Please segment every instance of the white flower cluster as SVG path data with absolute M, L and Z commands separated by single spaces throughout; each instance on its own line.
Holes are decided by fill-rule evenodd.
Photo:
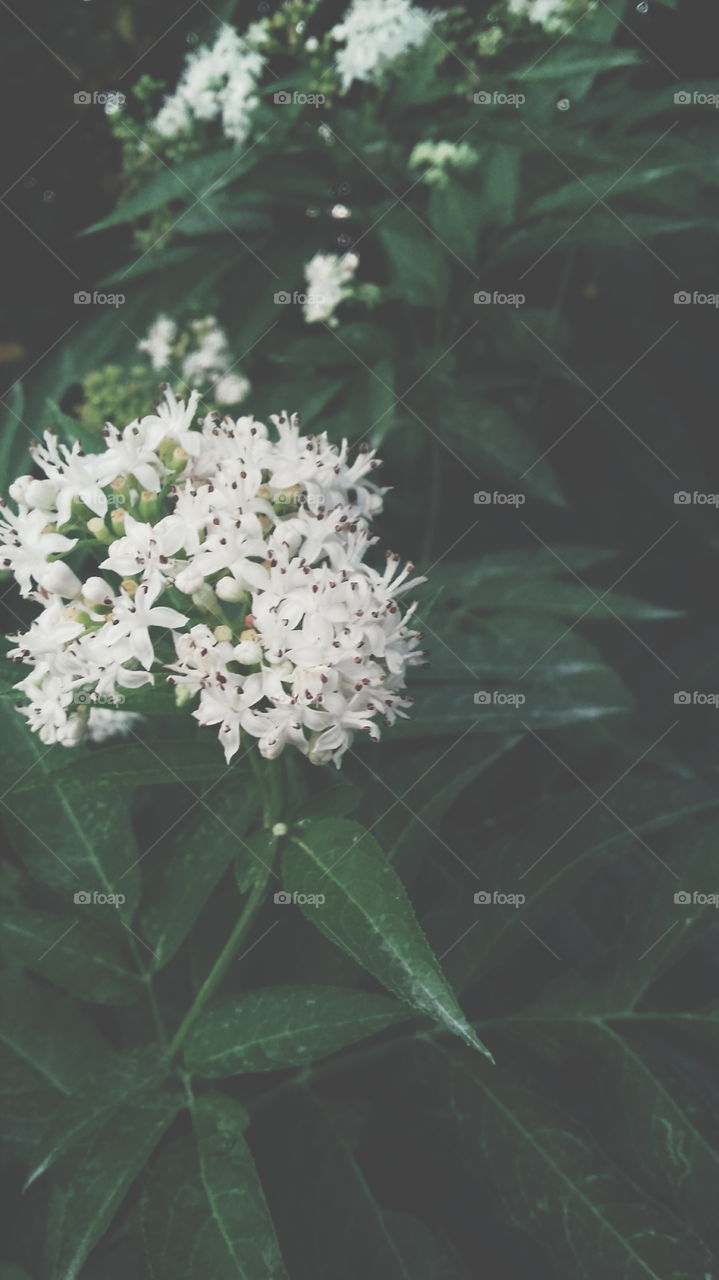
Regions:
M 250 393 L 250 383 L 244 375 L 233 371 L 232 359 L 227 335 L 214 317 L 210 316 L 190 322 L 192 349 L 183 356 L 176 357 L 177 343 L 182 336 L 175 321 L 161 313 L 151 325 L 145 338 L 138 343 L 138 350 L 148 354 L 153 371 L 173 371 L 174 362 L 179 364 L 182 377 L 189 385 L 211 385 L 213 401 L 220 405 L 237 405 Z
M 210 121 L 219 118 L 225 137 L 241 145 L 248 137 L 253 113 L 259 102 L 257 87 L 265 62 L 259 50 L 267 36 L 265 25 L 259 22 L 250 26 L 243 38 L 232 27 L 224 25 L 212 47 L 200 47 L 188 56 L 182 76 L 173 95 L 167 97 L 158 114 L 152 122 L 152 127 L 162 138 L 172 139 L 190 131 L 194 120 Z
M 330 34 L 334 40 L 345 45 L 338 52 L 336 62 L 344 91 L 348 90 L 355 80 L 379 84 L 389 66 L 409 50 L 422 45 L 432 32 L 432 25 L 443 15 L 424 10 L 406 0 L 353 0 L 342 21 L 333 27 Z
M 121 429 L 107 425 L 104 452 L 87 455 L 78 444 L 64 446 L 48 433 L 33 455 L 42 477 L 22 476 L 9 491 L 17 510 L 4 507 L 0 523 L 0 567 L 13 572 L 23 594 L 43 607 L 27 632 L 15 637 L 11 657 L 33 668 L 16 686 L 28 700 L 19 708 L 44 742 L 74 745 L 87 733 L 92 707 L 122 704 L 122 691 L 169 678 L 179 705 L 197 699 L 194 715 L 201 725 L 216 725 L 228 762 L 238 749 L 242 732 L 257 740 L 261 754 L 273 758 L 291 743 L 314 763 L 339 762 L 359 729 L 378 739 L 377 719 L 392 724 L 410 703 L 403 695 L 406 669 L 423 661 L 418 634 L 407 625 L 415 606 L 402 614 L 397 598 L 423 579 L 409 579 L 412 567 L 389 553 L 382 573 L 363 561 L 374 541 L 369 523 L 382 506 L 382 492 L 369 478 L 378 461 L 362 447 L 351 462 L 346 442 L 337 449 L 324 435 L 301 436 L 297 417 L 273 416 L 274 430 L 248 416 L 235 420 L 210 415 L 194 426 L 198 392 L 185 405 L 168 390 L 156 412 Z
M 409 167 L 413 169 L 426 167 L 421 179 L 429 185 L 446 186 L 448 182 L 448 170 L 466 171 L 478 164 L 480 157 L 477 151 L 466 142 L 436 141 L 426 140 L 416 144 L 409 157 Z
M 341 255 L 317 253 L 305 266 L 305 276 L 307 283 L 307 297 L 303 307 L 306 322 L 332 321 L 336 309 L 340 302 L 349 295 L 350 291 L 347 287 L 354 276 L 359 264 L 359 257 L 351 252 Z
M 511 17 L 525 19 L 536 25 L 540 25 L 549 34 L 567 32 L 580 16 L 588 10 L 588 0 L 507 0 L 507 11 Z

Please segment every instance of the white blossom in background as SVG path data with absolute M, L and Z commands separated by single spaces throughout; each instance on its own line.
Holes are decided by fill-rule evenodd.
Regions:
M 479 154 L 466 142 L 433 141 L 427 140 L 416 144 L 410 155 L 409 164 L 410 169 L 426 167 L 422 177 L 423 181 L 430 185 L 445 186 L 448 181 L 448 170 L 466 171 L 474 167 L 479 162 Z
M 330 36 L 343 47 L 338 50 L 336 62 L 344 91 L 348 90 L 355 80 L 377 84 L 391 65 L 410 49 L 421 46 L 431 34 L 433 25 L 442 15 L 438 12 L 424 10 L 406 0 L 353 0 L 342 21 L 331 29 Z
M 252 386 L 246 377 L 234 369 L 227 334 L 214 317 L 210 316 L 192 321 L 189 327 L 191 338 L 191 350 L 183 356 L 179 355 L 178 344 L 183 337 L 175 321 L 161 313 L 151 325 L 145 338 L 138 342 L 138 350 L 149 355 L 151 365 L 154 371 L 167 370 L 172 373 L 175 365 L 188 385 L 200 385 L 207 390 L 207 395 L 220 405 L 233 405 L 241 403 L 249 393 Z
M 0 523 L 0 566 L 13 572 L 24 595 L 40 607 L 27 632 L 12 637 L 10 657 L 30 668 L 16 687 L 26 701 L 18 708 L 44 743 L 70 746 L 133 730 L 133 713 L 122 709 L 129 691 L 168 679 L 200 725 L 215 727 L 228 762 L 244 740 L 256 739 L 261 754 L 272 759 L 290 744 L 315 764 L 339 763 L 359 731 L 378 741 L 380 720 L 392 725 L 411 703 L 403 694 L 407 669 L 423 661 L 418 634 L 408 625 L 416 605 L 402 612 L 400 597 L 423 579 L 411 577 L 413 567 L 387 552 L 382 571 L 364 562 L 374 542 L 370 521 L 382 509 L 383 491 L 370 479 L 379 461 L 363 446 L 352 459 L 346 441 L 337 448 L 324 434 L 302 436 L 297 417 L 273 416 L 271 429 L 251 417 L 195 420 L 199 393 L 182 403 L 168 389 L 155 412 L 120 429 L 107 425 L 103 452 L 87 455 L 60 445 L 48 433 L 35 455 L 45 479 L 23 476 L 11 486 L 16 511 L 4 507 Z
M 347 287 L 354 276 L 359 264 L 359 257 L 352 252 L 341 255 L 319 253 L 315 255 L 305 266 L 305 276 L 307 283 L 307 300 L 304 304 L 304 313 L 307 323 L 322 321 L 332 322 L 336 308 L 351 292 Z
M 152 369 L 159 372 L 167 367 L 172 356 L 173 347 L 177 337 L 177 325 L 172 319 L 163 314 L 159 314 L 151 325 L 145 338 L 137 342 L 138 350 L 145 353 L 149 356 Z
M 194 120 L 210 121 L 219 118 L 225 137 L 238 144 L 244 143 L 250 131 L 253 114 L 259 102 L 257 87 L 264 65 L 264 60 L 259 50 L 266 37 L 265 24 L 253 23 L 243 37 L 227 24 L 222 27 L 213 45 L 199 48 L 188 55 L 183 72 L 174 94 L 168 96 L 151 126 L 162 138 L 171 139 L 189 131 Z
M 587 0 L 507 0 L 507 11 L 512 17 L 523 18 L 541 27 L 549 33 L 567 32 L 588 8 Z

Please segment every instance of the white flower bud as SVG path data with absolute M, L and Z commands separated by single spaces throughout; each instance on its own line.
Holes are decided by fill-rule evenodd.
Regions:
M 19 505 L 29 505 L 27 498 L 27 492 L 29 487 L 33 482 L 33 477 L 29 475 L 25 475 L 17 478 L 9 487 L 9 496 Z
M 261 661 L 262 655 L 262 650 L 261 645 L 256 641 L 248 640 L 244 640 L 236 645 L 233 652 L 236 660 L 243 665 L 256 665 Z
M 193 565 L 187 565 L 189 566 L 180 571 L 174 581 L 177 588 L 186 595 L 193 595 L 200 591 L 204 583 L 204 579 L 202 573 Z
M 29 506 L 45 511 L 49 511 L 54 507 L 58 492 L 58 484 L 48 479 L 44 480 L 32 479 L 27 489 L 25 500 Z
M 114 597 L 113 589 L 101 577 L 95 576 L 87 579 L 82 587 L 82 593 L 83 597 L 88 603 L 95 604 L 105 604 L 111 602 Z
M 79 579 L 66 563 L 62 561 L 56 561 L 51 563 L 39 579 L 39 586 L 49 594 L 54 594 L 69 598 L 73 598 L 80 593 L 82 585 Z
M 215 587 L 216 594 L 221 599 L 227 602 L 239 602 L 247 598 L 247 591 L 231 576 L 226 576 L 218 581 Z
M 57 730 L 57 741 L 62 745 L 66 747 L 73 747 L 79 744 L 85 738 L 87 723 L 87 716 L 80 713 L 75 713 L 68 718 L 64 726 Z

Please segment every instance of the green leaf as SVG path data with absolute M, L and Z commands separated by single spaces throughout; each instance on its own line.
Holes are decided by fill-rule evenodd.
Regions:
M 9 965 L 29 968 L 51 982 L 56 983 L 81 999 L 102 1004 L 131 1004 L 141 996 L 143 988 L 139 976 L 127 966 L 126 944 L 129 935 L 110 905 L 82 903 L 72 912 L 42 912 L 14 906 L 6 910 L 4 952 Z
M 41 984 L 6 973 L 0 981 L 0 1000 L 2 1007 L 0 1022 L 0 1037 L 27 1067 L 34 1069 L 42 1079 L 66 1096 L 81 1092 L 89 1076 L 101 1065 L 107 1054 L 105 1042 L 84 1014 L 58 993 L 51 993 Z
M 470 1028 L 425 938 L 402 884 L 372 836 L 356 823 L 340 819 L 326 819 L 311 825 L 291 838 L 283 859 L 285 888 L 305 895 L 324 894 L 327 900 L 319 906 L 303 905 L 302 910 L 315 926 L 401 999 L 491 1058 L 489 1052 Z
M 240 869 L 255 870 L 257 865 L 245 838 L 260 802 L 254 786 L 238 769 L 202 795 L 201 802 L 169 832 L 163 850 L 149 854 L 148 882 L 137 920 L 137 930 L 154 952 L 154 967 L 159 969 L 169 961 L 187 936 L 228 866 L 234 861 Z
M 220 190 L 222 186 L 238 177 L 242 170 L 237 162 L 239 158 L 236 149 L 229 147 L 208 156 L 204 155 L 177 165 L 172 168 L 162 166 L 156 178 L 143 184 L 142 189 L 118 206 L 102 220 L 85 229 L 84 236 L 127 222 L 132 222 L 155 209 L 175 200 L 181 200 L 191 206 L 200 196 L 206 197 L 210 191 Z
M 48 750 L 25 726 L 16 709 L 0 703 L 0 717 L 6 748 L 0 768 L 3 819 L 33 878 L 68 895 L 83 892 L 124 895 L 119 910 L 124 917 L 131 918 L 139 893 L 138 852 L 125 799 L 107 788 L 91 790 L 72 775 L 55 776 L 49 767 Z M 28 788 L 32 777 L 32 790 L 20 789 L 20 782 Z M 64 753 L 65 748 L 50 749 Z
M 0 493 L 5 494 L 9 486 L 17 477 L 23 467 L 27 467 L 27 445 L 31 443 L 30 434 L 22 419 L 24 408 L 24 396 L 21 384 L 17 381 L 11 387 L 2 404 L 3 412 L 0 421 Z
M 147 745 L 140 742 L 130 742 L 102 747 L 93 751 L 53 749 L 47 758 L 48 770 L 59 785 L 67 778 L 79 784 L 105 784 L 115 787 L 131 787 L 182 782 L 216 781 L 227 773 L 227 765 L 221 750 L 199 750 L 197 740 L 186 741 L 150 740 Z M 40 783 L 28 773 L 18 780 L 17 791 L 35 790 Z
M 360 1157 L 356 1117 L 322 1099 L 306 1089 L 294 1088 L 285 1096 L 278 1096 L 269 1114 L 261 1112 L 255 1126 L 257 1155 L 291 1274 L 321 1280 L 334 1280 L 339 1276 L 359 1280 L 372 1276 L 384 1280 L 467 1280 L 466 1272 L 454 1264 L 422 1224 L 387 1209 Z M 422 1245 L 427 1250 L 423 1263 L 416 1257 Z
M 559 1273 L 590 1277 L 616 1276 L 626 1280 L 685 1280 L 705 1274 L 711 1257 L 699 1238 L 666 1206 L 622 1174 L 588 1135 L 535 1087 L 527 1088 L 515 1073 L 478 1070 L 475 1059 L 461 1052 L 434 1048 L 424 1070 L 422 1111 L 428 1119 L 436 1110 L 438 1097 L 446 1100 L 442 1108 L 442 1123 L 448 1126 L 458 1159 L 472 1181 L 474 1194 L 495 1194 L 503 1217 L 514 1232 L 529 1233 L 541 1247 L 540 1260 L 552 1261 Z
M 402 1021 L 409 1016 L 401 1006 L 383 996 L 332 986 L 288 986 L 261 989 L 223 1000 L 198 1019 L 188 1034 L 185 1050 L 185 1062 L 189 1071 L 202 1076 L 217 1077 L 297 1066 L 316 1060 Z
M 448 284 L 448 259 L 452 256 L 440 243 L 431 230 L 422 226 L 419 220 L 404 210 L 394 208 L 387 218 L 380 222 L 377 232 L 388 257 L 392 274 L 392 286 L 397 297 L 412 305 L 440 307 L 444 301 Z
M 242 1134 L 248 1118 L 237 1102 L 218 1094 L 207 1094 L 193 1103 L 194 1142 L 186 1137 L 169 1144 L 155 1165 L 143 1195 L 141 1220 L 149 1271 L 154 1280 L 232 1280 L 287 1280 L 270 1216 L 249 1148 Z
M 144 1050 L 113 1056 L 100 1064 L 90 1080 L 85 1083 L 81 1093 L 66 1099 L 60 1107 L 55 1108 L 49 1122 L 41 1134 L 33 1154 L 33 1161 L 25 1185 L 25 1190 L 71 1149 L 113 1115 L 121 1126 L 125 1103 L 152 1083 L 159 1083 L 165 1073 L 164 1065 L 158 1061 L 155 1051 Z
M 47 1240 L 47 1255 L 51 1280 L 76 1280 L 86 1259 L 105 1231 L 126 1194 L 180 1108 L 181 1096 L 152 1088 L 126 1102 L 119 1117 L 112 1116 L 82 1139 L 75 1148 L 60 1161 L 50 1203 Z
M 327 817 L 344 817 L 361 803 L 361 791 L 350 782 L 341 782 L 338 784 L 330 785 L 317 792 L 303 803 L 294 816 L 294 821 L 303 824 Z

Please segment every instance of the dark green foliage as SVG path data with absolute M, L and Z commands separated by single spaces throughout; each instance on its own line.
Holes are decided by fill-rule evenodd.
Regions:
M 63 240 L 14 197 L 49 273 L 39 239 L 127 299 L 121 310 L 48 308 L 25 377 L 14 363 L 0 418 L 0 490 L 31 466 L 26 447 L 45 427 L 96 448 L 78 416 L 81 380 L 110 366 L 116 380 L 138 364 L 137 342 L 156 316 L 217 315 L 252 386 L 247 412 L 299 411 L 306 428 L 380 448 L 388 487 L 381 537 L 427 575 L 416 611 L 432 661 L 412 679 L 413 710 L 377 746 L 357 741 L 339 776 L 286 756 L 258 776 L 242 753 L 228 770 L 217 742 L 162 688 L 128 694 L 128 707 L 148 717 L 129 740 L 66 751 L 31 736 L 13 707 L 20 668 L 0 658 L 0 821 L 4 838 L 0 1053 L 7 1230 L 0 1280 L 496 1280 L 709 1280 L 719 1274 L 718 733 L 716 308 L 674 299 L 674 294 L 717 291 L 717 110 L 677 95 L 715 95 L 712 23 L 692 1 L 598 4 L 559 39 L 520 25 L 492 59 L 477 52 L 493 17 L 488 4 L 453 8 L 444 45 L 432 39 L 378 89 L 358 85 L 321 109 L 273 105 L 274 88 L 310 89 L 315 81 L 297 53 L 296 22 L 321 37 L 343 6 L 279 6 L 272 54 L 250 148 L 237 150 L 213 126 L 170 159 L 115 148 L 106 123 L 88 133 L 103 179 Z M 187 47 L 216 29 L 209 12 L 117 2 L 99 46 L 44 33 L 90 84 L 98 62 L 109 82 L 140 57 L 152 112 L 177 79 Z M 300 304 L 276 305 L 274 294 L 304 289 L 303 267 L 315 253 L 358 251 L 356 287 L 331 324 L 305 324 Z M 477 161 L 432 181 L 409 157 L 423 141 L 466 142 Z M 3 634 L 22 629 L 30 611 L 2 580 Z M 9 52 L 36 61 L 46 55 L 21 24 Z M 226 2 L 214 13 L 245 26 L 245 8 Z M 142 110 L 134 99 L 127 118 L 142 136 Z M 43 132 L 18 173 L 53 140 Z

